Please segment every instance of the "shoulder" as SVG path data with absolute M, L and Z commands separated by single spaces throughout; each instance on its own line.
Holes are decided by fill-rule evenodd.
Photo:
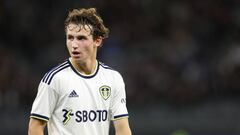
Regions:
M 50 85 L 53 79 L 54 78 L 59 75 L 61 75 L 69 66 L 70 68 L 70 64 L 68 60 L 63 61 L 62 63 L 60 63 L 56 66 L 50 69 L 43 77 L 41 81 L 41 83 L 45 83 L 49 85 Z
M 115 74 L 119 74 L 119 72 L 111 67 L 102 62 L 99 61 L 99 69 L 100 67 L 103 71 L 114 75 Z
M 102 62 L 99 62 L 99 67 L 107 74 L 109 75 L 107 76 L 112 76 L 113 78 L 118 80 L 122 80 L 122 76 L 119 71 L 118 71 L 111 67 Z
M 114 70 L 114 69 L 104 63 L 100 61 L 98 62 L 99 64 L 99 66 L 105 69 Z

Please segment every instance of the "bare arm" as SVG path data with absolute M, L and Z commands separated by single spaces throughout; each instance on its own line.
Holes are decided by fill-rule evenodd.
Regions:
M 124 119 L 115 120 L 114 123 L 115 131 L 115 135 L 132 135 L 128 120 L 128 118 L 122 118 Z
M 28 131 L 28 135 L 44 135 L 44 129 L 46 126 L 46 122 L 45 121 L 33 118 L 30 118 L 29 126 Z

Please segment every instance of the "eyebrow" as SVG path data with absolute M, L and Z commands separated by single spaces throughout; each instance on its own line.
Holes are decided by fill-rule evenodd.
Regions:
M 87 36 L 83 35 L 79 35 L 75 37 L 79 38 L 89 38 Z
M 68 33 L 67 38 L 73 38 L 71 37 L 75 38 L 74 37 L 81 40 L 82 39 L 87 39 L 91 38 L 86 35 L 75 35 L 75 36 L 71 34 L 69 34 Z

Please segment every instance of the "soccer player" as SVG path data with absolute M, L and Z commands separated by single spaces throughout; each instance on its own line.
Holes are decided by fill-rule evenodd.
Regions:
M 45 74 L 39 85 L 37 95 L 33 103 L 30 117 L 28 133 L 30 135 L 44 135 L 44 129 L 47 125 L 49 135 L 108 135 L 109 133 L 110 121 L 113 121 L 116 135 L 131 135 L 131 131 L 128 120 L 128 113 L 126 105 L 126 98 L 124 82 L 121 76 L 118 72 L 98 61 L 96 57 L 98 48 L 101 47 L 103 40 L 108 37 L 109 30 L 104 26 L 103 21 L 94 8 L 84 9 L 74 9 L 70 11 L 65 21 L 66 44 L 71 57 Z

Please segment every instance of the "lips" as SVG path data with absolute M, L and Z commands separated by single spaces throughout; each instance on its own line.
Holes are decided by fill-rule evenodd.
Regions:
M 74 51 L 72 53 L 72 57 L 77 58 L 81 57 L 80 56 L 80 52 Z
M 79 52 L 75 51 L 72 52 L 73 55 L 76 55 L 81 54 Z

